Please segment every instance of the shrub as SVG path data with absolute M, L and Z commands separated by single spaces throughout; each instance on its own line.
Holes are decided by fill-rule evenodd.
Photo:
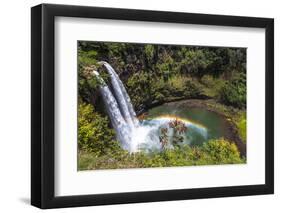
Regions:
M 156 92 L 155 95 L 155 100 L 160 101 L 161 102 L 165 100 L 165 96 L 161 93 L 160 92 Z
M 97 156 L 99 156 L 113 152 L 121 149 L 117 141 L 115 141 L 115 134 L 113 129 L 109 128 L 109 122 L 107 117 L 102 117 L 99 113 L 95 112 L 93 106 L 89 104 L 82 103 L 79 104 L 78 113 L 79 113 L 78 118 L 78 145 L 80 150 L 92 153 Z
M 204 75 L 200 80 L 200 84 L 201 82 L 204 87 L 203 90 L 204 95 L 210 97 L 214 98 L 218 98 L 219 97 L 219 93 L 222 87 L 223 85 L 224 87 L 225 82 L 226 81 L 221 78 L 212 76 L 213 75 Z
M 147 103 L 151 98 L 150 76 L 148 73 L 142 72 L 140 72 L 133 75 L 128 79 L 126 84 L 128 91 L 129 94 L 134 106 L 138 106 L 137 107 L 144 103 Z
M 243 73 L 242 72 L 239 76 L 228 82 L 222 87 L 219 93 L 219 95 L 220 101 L 227 105 L 231 105 L 235 107 L 241 108 L 245 108 L 246 106 L 246 75 Z
M 214 77 L 210 75 L 204 75 L 200 80 L 200 82 L 204 85 L 209 88 L 212 87 L 214 87 L 216 83 Z
M 147 153 L 143 152 L 133 153 L 131 154 L 124 150 L 120 150 L 117 152 L 105 154 L 98 157 L 94 155 L 82 152 L 79 155 L 79 169 L 102 169 L 125 168 L 134 168 L 157 167 L 182 166 L 202 165 L 235 164 L 245 163 L 244 159 L 240 158 L 240 154 L 235 144 L 229 142 L 223 139 L 218 139 L 216 140 L 211 140 L 207 142 L 202 146 L 193 147 L 186 144 L 181 146 L 176 146 L 172 149 L 164 149 L 160 152 L 156 152 L 158 151 Z
M 191 98 L 195 98 L 201 95 L 202 95 L 203 91 L 203 87 L 202 86 L 198 81 L 192 80 L 187 80 L 185 83 L 185 88 L 184 93 L 185 97 Z
M 212 163 L 217 164 L 221 164 L 238 163 L 242 163 L 243 161 L 241 160 L 239 151 L 237 147 L 234 143 L 231 143 L 223 139 L 219 139 L 215 140 L 211 140 L 204 144 L 202 148 L 202 150 L 207 156 Z
M 247 124 L 246 113 L 243 113 L 240 117 L 238 121 L 237 120 L 237 125 L 239 133 L 240 136 L 244 143 L 246 143 L 247 131 Z

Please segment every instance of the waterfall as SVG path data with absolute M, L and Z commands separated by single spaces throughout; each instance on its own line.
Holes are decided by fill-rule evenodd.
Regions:
M 99 62 L 104 65 L 107 71 L 110 76 L 111 82 L 115 96 L 119 105 L 124 118 L 128 123 L 128 124 L 132 130 L 136 127 L 139 126 L 139 122 L 137 118 L 136 119 L 136 114 L 133 107 L 129 96 L 122 82 L 117 74 L 110 64 L 106 62 L 102 61 L 103 62 Z
M 105 104 L 106 108 L 108 114 L 113 127 L 116 130 L 117 138 L 121 143 L 123 149 L 130 150 L 131 134 L 131 130 L 124 119 L 119 109 L 118 103 L 108 87 L 97 71 L 93 71 L 93 73 L 97 78 L 99 82 L 100 83 L 99 88 L 101 92 L 103 100 Z
M 160 128 L 169 128 L 169 123 L 175 119 L 173 118 L 166 118 L 154 119 L 150 121 L 143 121 L 140 123 L 133 108 L 130 98 L 122 82 L 119 77 L 116 73 L 114 69 L 106 62 L 100 62 L 100 64 L 104 65 L 107 71 L 110 76 L 110 80 L 112 85 L 113 94 L 111 90 L 102 78 L 97 71 L 93 71 L 93 75 L 96 77 L 99 82 L 99 87 L 103 100 L 106 109 L 112 125 L 116 132 L 117 139 L 121 144 L 122 148 L 130 152 L 136 152 L 142 149 L 149 150 L 161 150 L 161 145 L 159 135 Z M 181 121 L 188 127 L 194 127 L 197 131 L 201 131 L 200 135 L 207 135 L 206 129 L 195 125 L 189 122 Z

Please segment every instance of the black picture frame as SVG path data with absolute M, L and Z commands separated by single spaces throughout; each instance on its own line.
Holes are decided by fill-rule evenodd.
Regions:
M 208 198 L 269 194 L 274 193 L 274 19 L 266 18 L 244 17 L 171 12 L 138 10 L 95 7 L 42 4 L 31 8 L 31 119 L 31 204 L 43 209 L 50 208 L 69 207 L 114 204 L 146 202 L 177 200 L 187 199 Z M 54 194 L 55 184 L 54 157 L 55 110 L 54 59 L 54 21 L 57 16 L 69 17 L 92 18 L 157 22 L 209 25 L 246 27 L 255 28 L 264 28 L 266 33 L 265 63 L 266 104 L 265 169 L 265 184 L 259 185 L 233 186 L 207 188 L 136 192 L 104 194 L 63 196 L 57 197 Z

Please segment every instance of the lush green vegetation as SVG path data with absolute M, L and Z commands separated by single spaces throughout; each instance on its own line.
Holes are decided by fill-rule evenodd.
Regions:
M 224 84 L 219 92 L 220 92 L 220 98 L 223 103 L 237 107 L 242 108 L 246 107 L 246 74 L 242 73 L 239 73 L 239 75 L 234 77 L 234 78 Z
M 156 102 L 170 101 L 187 98 L 215 98 L 224 104 L 244 109 L 246 104 L 246 49 L 240 48 L 225 48 L 195 47 L 164 45 L 148 45 L 124 43 L 119 43 L 91 42 L 81 41 L 78 46 L 79 62 L 79 94 L 83 101 L 93 103 L 92 97 L 96 93 L 96 84 L 93 78 L 89 78 L 89 74 L 84 68 L 94 65 L 95 68 L 99 68 L 98 61 L 108 61 L 117 71 L 123 82 L 125 83 L 130 96 L 136 109 L 143 107 L 149 107 Z M 106 75 L 103 71 L 99 73 Z
M 236 123 L 237 121 L 237 126 L 239 131 L 239 135 L 240 135 L 244 143 L 246 143 L 246 136 L 247 138 L 246 131 L 246 113 L 242 113 L 242 115 L 239 115 L 241 116 L 237 119 Z
M 100 97 L 98 86 L 99 82 L 90 75 L 93 69 L 98 70 L 106 82 L 108 77 L 98 62 L 107 61 L 114 67 L 124 84 L 129 94 L 137 112 L 142 112 L 153 106 L 166 102 L 184 99 L 211 99 L 215 102 L 208 107 L 215 109 L 224 115 L 235 125 L 242 140 L 246 143 L 246 49 L 237 48 L 192 47 L 187 46 L 138 44 L 122 43 L 98 42 L 79 41 L 78 46 L 79 92 L 78 140 L 79 150 L 79 169 L 113 168 L 151 167 L 160 166 L 178 166 L 235 163 L 241 163 L 245 162 L 234 143 L 221 139 L 210 141 L 199 147 L 183 146 L 177 146 L 173 149 L 165 149 L 161 152 L 144 153 L 142 152 L 131 154 L 121 149 L 115 137 L 115 133 L 111 126 Z
M 200 147 L 191 147 L 186 145 L 172 149 L 165 149 L 161 152 L 156 152 L 146 153 L 140 152 L 131 154 L 121 149 L 114 155 L 110 153 L 106 154 L 101 157 L 98 157 L 88 152 L 79 152 L 79 166 L 80 170 L 97 169 L 131 168 L 160 167 L 181 166 L 202 165 L 206 165 L 229 164 L 245 163 L 245 158 L 240 158 L 240 154 L 237 148 L 234 144 L 224 140 L 225 139 L 219 139 L 217 140 L 212 140 Z
M 79 150 L 86 150 L 87 152 L 94 153 L 95 156 L 99 156 L 114 152 L 118 148 L 118 144 L 115 140 L 115 134 L 114 130 L 110 128 L 108 118 L 100 115 L 99 113 L 95 112 L 93 106 L 89 104 L 81 103 L 83 104 L 79 104 L 78 111 L 78 142 Z

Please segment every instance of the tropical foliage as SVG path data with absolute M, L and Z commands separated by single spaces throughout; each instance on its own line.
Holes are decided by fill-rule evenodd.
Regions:
M 160 167 L 182 166 L 203 165 L 232 164 L 238 164 L 246 162 L 245 158 L 241 158 L 239 152 L 237 148 L 234 144 L 227 141 L 223 139 L 219 139 L 210 141 L 202 146 L 192 147 L 186 145 L 172 149 L 164 149 L 163 151 L 159 152 L 144 153 L 142 152 L 131 154 L 125 151 L 121 150 L 114 155 L 109 153 L 100 157 L 87 152 L 79 152 L 79 166 L 80 170 L 97 169 L 131 168 Z
M 126 43 L 100 42 L 78 41 L 78 92 L 79 96 L 78 119 L 78 129 L 79 169 L 119 168 L 200 165 L 235 163 L 243 163 L 245 160 L 233 142 L 222 139 L 208 141 L 201 146 L 181 145 L 181 132 L 189 129 L 183 129 L 180 123 L 170 124 L 175 130 L 173 142 L 173 149 L 164 149 L 167 142 L 165 136 L 166 130 L 162 129 L 160 138 L 163 148 L 161 152 L 146 153 L 142 152 L 130 154 L 122 149 L 116 139 L 115 133 L 110 124 L 109 119 L 102 103 L 98 87 L 100 82 L 91 75 L 92 70 L 98 70 L 103 79 L 107 82 L 108 76 L 98 62 L 107 61 L 114 67 L 125 86 L 133 103 L 135 109 L 139 115 L 154 106 L 167 102 L 185 99 L 212 99 L 216 104 L 212 107 L 228 118 L 236 128 L 242 140 L 246 143 L 246 48 L 224 48 L 166 45 L 136 44 Z

